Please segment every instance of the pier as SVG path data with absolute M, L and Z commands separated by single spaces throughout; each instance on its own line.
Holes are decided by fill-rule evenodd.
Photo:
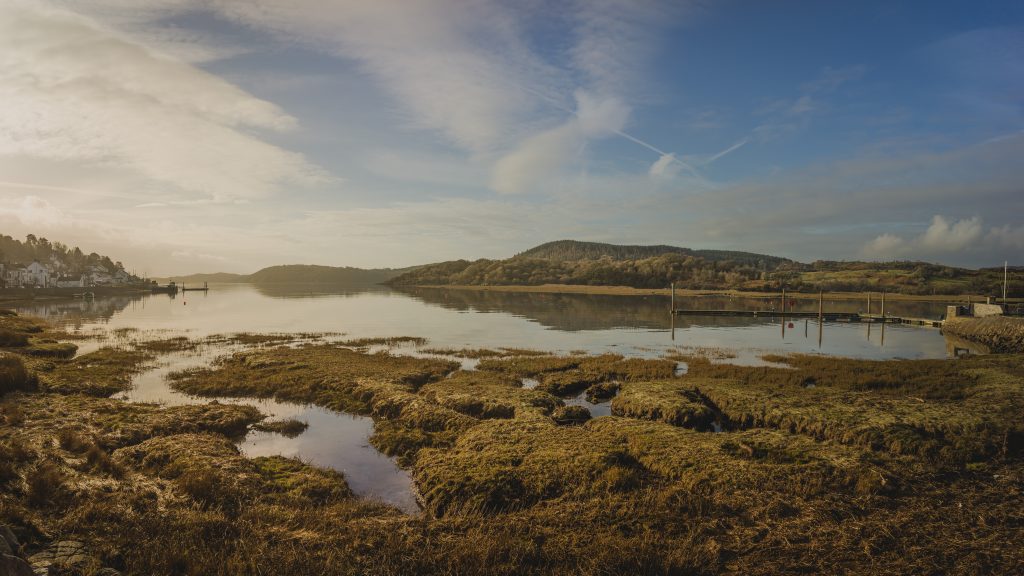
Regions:
M 862 314 L 854 312 L 822 312 L 820 317 L 825 322 L 876 323 L 903 324 L 936 327 L 941 327 L 943 321 L 930 319 Z M 670 312 L 677 316 L 716 316 L 782 318 L 818 318 L 820 313 L 814 312 L 803 312 L 763 310 L 758 311 L 742 310 L 703 310 L 675 309 Z
M 789 305 L 785 289 L 781 293 L 781 310 L 711 310 L 677 309 L 675 305 L 675 284 L 671 285 L 671 296 L 670 313 L 673 317 L 678 316 L 714 316 L 780 318 L 814 318 L 824 322 L 871 323 L 880 323 L 899 324 L 941 328 L 943 323 L 942 319 L 919 318 L 913 317 L 892 316 L 885 313 L 885 293 L 881 294 L 879 314 L 855 312 L 848 312 L 824 311 L 824 293 L 819 293 L 818 311 L 793 311 L 788 309 Z M 868 293 L 867 302 L 868 310 L 871 311 L 871 295 Z

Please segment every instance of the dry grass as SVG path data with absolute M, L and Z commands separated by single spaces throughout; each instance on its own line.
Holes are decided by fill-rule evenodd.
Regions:
M 21 390 L 28 391 L 35 389 L 37 385 L 37 378 L 28 371 L 23 360 L 18 356 L 14 354 L 0 352 L 0 396 L 10 392 Z
M 46 391 L 67 394 L 85 394 L 95 396 L 107 396 L 129 389 L 132 375 L 137 373 L 155 356 L 151 353 L 138 350 L 108 347 L 104 347 L 94 352 L 77 357 L 70 361 L 57 364 L 52 370 L 45 374 L 41 382 L 41 388 Z
M 841 360 L 799 355 L 783 359 L 797 369 L 727 366 L 694 359 L 684 380 L 693 380 L 700 393 L 712 402 L 735 427 L 769 427 L 889 452 L 922 456 L 937 463 L 955 464 L 1019 451 L 1024 443 L 1024 385 L 1019 375 L 1020 359 L 976 358 L 952 362 L 934 361 L 894 361 L 882 362 Z
M 31 552 L 58 538 L 88 542 L 103 563 L 127 574 L 538 574 L 977 574 L 1014 574 L 1024 572 L 1024 467 L 1015 434 L 1021 429 L 1024 358 L 975 358 L 953 362 L 867 362 L 787 356 L 791 369 L 726 367 L 695 359 L 686 378 L 664 377 L 663 364 L 599 357 L 485 359 L 491 370 L 456 373 L 457 363 L 371 354 L 322 345 L 295 348 L 265 348 L 229 357 L 210 369 L 177 376 L 176 386 L 210 395 L 274 396 L 372 415 L 377 422 L 373 441 L 411 466 L 427 512 L 412 516 L 355 497 L 341 474 L 283 458 L 244 458 L 230 439 L 261 419 L 253 408 L 220 404 L 165 408 L 74 394 L 11 392 L 0 406 L 0 522 L 11 526 Z M 519 388 L 518 378 L 574 371 L 597 374 L 599 386 L 622 383 L 612 408 L 625 415 L 582 422 L 547 392 Z M 717 435 L 671 424 L 696 423 L 702 408 L 721 411 L 735 427 Z M 44 378 L 70 377 L 69 361 L 57 360 Z
M 623 386 L 620 392 L 612 401 L 612 413 L 616 415 L 661 422 L 677 426 L 706 430 L 720 417 L 708 400 L 699 392 L 701 381 L 688 379 L 683 380 L 629 383 Z
M 260 431 L 280 434 L 286 437 L 293 438 L 301 434 L 308 428 L 309 424 L 305 422 L 294 419 L 285 419 L 287 420 L 264 421 L 253 426 L 253 428 Z
M 537 388 L 558 396 L 572 395 L 599 383 L 617 381 L 634 381 L 669 378 L 674 376 L 675 363 L 670 360 L 627 358 L 612 353 L 598 356 L 532 356 L 482 360 L 478 366 L 479 370 L 510 374 L 520 378 L 537 378 L 541 384 Z
M 424 386 L 420 392 L 426 399 L 478 419 L 523 417 L 529 412 L 548 414 L 562 403 L 557 398 L 543 391 L 522 389 L 518 379 L 502 374 L 474 371 L 459 371 L 447 378 Z

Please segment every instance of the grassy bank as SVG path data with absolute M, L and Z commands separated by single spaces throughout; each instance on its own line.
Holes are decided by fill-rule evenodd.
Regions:
M 636 360 L 613 355 L 560 357 L 515 351 L 468 351 L 463 355 L 483 357 L 476 372 L 444 358 L 415 358 L 370 351 L 377 342 L 279 344 L 265 340 L 202 369 L 174 374 L 172 386 L 197 395 L 271 397 L 368 415 L 376 420 L 372 443 L 411 470 L 425 510 L 413 516 L 354 496 L 343 475 L 284 458 L 244 458 L 231 440 L 261 421 L 254 409 L 215 403 L 183 407 L 128 404 L 100 395 L 125 385 L 113 376 L 183 347 L 180 342 L 109 348 L 92 360 L 35 357 L 18 346 L 5 346 L 0 373 L 0 524 L 11 528 L 25 558 L 60 541 L 78 541 L 90 551 L 80 574 L 96 574 L 101 566 L 132 574 L 780 574 L 1015 574 L 1024 570 L 1024 416 L 1024 357 L 988 356 L 949 361 L 859 361 L 809 356 L 773 357 L 789 367 L 739 367 L 687 356 L 687 375 L 674 377 L 675 360 Z M 614 416 L 589 419 L 564 416 L 564 395 L 586 390 L 595 399 L 611 398 Z M 47 326 L 0 316 L 14 334 L 48 335 Z M 302 422 L 266 422 L 264 430 L 302 434 Z M 536 389 L 523 388 L 522 378 L 537 379 Z

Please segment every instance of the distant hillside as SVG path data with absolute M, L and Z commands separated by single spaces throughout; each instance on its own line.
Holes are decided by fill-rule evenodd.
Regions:
M 691 249 L 668 246 L 630 246 L 559 240 L 541 245 L 504 260 L 456 260 L 423 266 L 395 277 L 386 283 L 397 286 L 495 285 L 531 285 L 554 284 L 663 288 L 674 282 L 679 288 L 700 289 L 776 290 L 783 288 L 800 291 L 885 291 L 909 294 L 999 294 L 1002 280 L 1002 269 L 972 270 L 922 262 L 842 262 L 822 261 L 806 264 L 779 257 L 743 252 Z M 1009 296 L 1019 296 L 1022 290 L 1021 272 L 1011 270 Z
M 185 276 L 176 276 L 156 279 L 162 281 L 173 280 L 180 283 L 190 284 L 194 284 L 206 282 L 213 283 L 232 283 L 247 282 L 250 276 L 246 275 L 218 272 L 220 273 L 193 274 Z
M 670 254 L 698 257 L 708 261 L 729 261 L 745 264 L 755 264 L 773 269 L 784 263 L 791 263 L 791 260 L 774 256 L 746 252 L 715 250 L 695 250 L 687 248 L 664 245 L 618 245 L 603 243 L 568 240 L 560 240 L 542 244 L 519 254 L 515 257 L 562 261 L 597 260 L 603 258 L 621 261 L 630 260 L 640 260 Z
M 410 270 L 408 269 L 363 269 L 348 267 L 336 267 L 312 265 L 280 265 L 265 268 L 249 276 L 248 281 L 256 283 L 382 283 Z
M 349 267 L 335 267 L 315 265 L 279 265 L 265 268 L 250 275 L 227 273 L 194 274 L 183 276 L 173 276 L 166 279 L 187 284 L 196 284 L 205 282 L 214 283 L 297 284 L 380 284 L 413 269 L 364 269 Z

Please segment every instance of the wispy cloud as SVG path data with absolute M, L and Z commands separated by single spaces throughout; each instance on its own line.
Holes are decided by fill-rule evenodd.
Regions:
M 251 96 L 230 83 L 191 66 L 158 55 L 80 15 L 16 1 L 0 5 L 0 113 L 0 156 L 27 156 L 63 163 L 90 163 L 122 166 L 172 188 L 208 196 L 235 197 L 266 195 L 283 183 L 307 184 L 324 180 L 325 173 L 297 154 L 279 148 L 251 134 L 248 130 L 286 131 L 296 127 L 295 119 L 270 103 Z

